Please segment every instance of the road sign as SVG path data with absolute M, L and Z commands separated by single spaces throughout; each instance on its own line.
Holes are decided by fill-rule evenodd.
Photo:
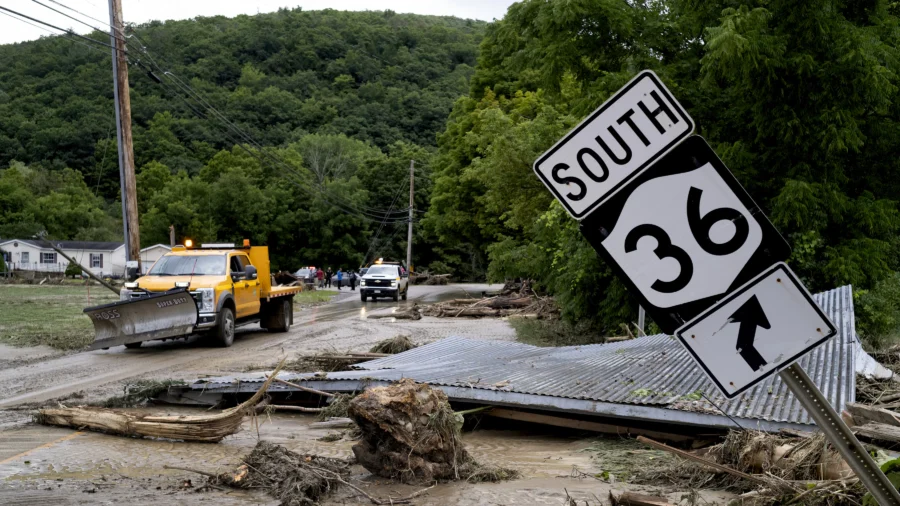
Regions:
M 694 131 L 694 122 L 652 71 L 643 71 L 634 78 L 540 157 L 534 164 L 534 171 L 573 217 L 579 219 L 610 197 Z
M 694 130 L 694 123 L 651 71 L 642 72 L 536 161 L 533 170 L 573 217 L 583 219 L 580 230 L 665 333 L 675 333 L 726 397 L 733 398 L 776 371 L 880 505 L 900 506 L 900 494 L 798 364 L 792 363 L 836 333 L 835 327 L 816 305 L 796 276 L 782 263 L 790 254 L 789 246 L 704 140 L 696 136 L 680 142 Z
M 726 297 L 676 331 L 676 335 L 726 397 L 733 398 L 774 373 L 785 368 L 799 358 L 836 334 L 835 326 L 817 305 L 796 275 L 783 263 L 778 263 Z
M 709 307 L 731 290 L 743 284 L 776 262 L 785 260 L 790 254 L 789 246 L 707 143 L 700 136 L 691 136 L 582 221 L 581 228 L 583 234 L 606 262 L 613 268 L 628 288 L 663 331 L 670 334 Z

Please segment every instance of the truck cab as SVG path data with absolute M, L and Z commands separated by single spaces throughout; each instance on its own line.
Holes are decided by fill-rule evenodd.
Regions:
M 233 343 L 235 326 L 258 321 L 262 327 L 272 331 L 287 332 L 293 321 L 292 299 L 295 294 L 301 291 L 302 287 L 273 287 L 270 273 L 268 248 L 264 246 L 237 246 L 233 244 L 212 244 L 195 247 L 187 240 L 185 246 L 176 246 L 153 265 L 145 276 L 126 284 L 121 293 L 115 315 L 127 311 L 144 311 L 138 305 L 133 309 L 121 305 L 180 291 L 190 296 L 197 309 L 189 333 L 205 332 L 215 344 L 227 347 Z M 139 347 L 144 339 L 136 341 L 138 333 L 153 336 L 183 333 L 182 323 L 187 316 L 181 307 L 178 312 L 172 311 L 172 316 L 153 316 L 144 319 L 155 321 L 163 332 L 140 332 L 130 328 L 119 328 L 120 333 L 126 334 L 131 330 L 132 338 L 122 340 L 126 347 Z M 167 307 L 182 303 L 183 296 L 156 302 Z M 98 314 L 113 314 L 108 309 Z M 168 325 L 167 319 L 180 322 Z
M 407 301 L 409 285 L 408 271 L 398 262 L 386 262 L 380 259 L 368 267 L 360 282 L 360 293 L 361 299 L 364 303 L 369 296 L 374 300 L 380 297 L 389 297 L 396 301 L 401 298 Z

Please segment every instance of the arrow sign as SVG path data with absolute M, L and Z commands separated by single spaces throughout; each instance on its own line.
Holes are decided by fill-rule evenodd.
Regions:
M 815 303 L 798 278 L 784 263 L 777 263 L 674 332 L 710 378 L 727 398 L 733 398 L 764 379 L 784 368 L 837 333 L 834 325 Z
M 756 371 L 767 363 L 753 344 L 758 327 L 769 330 L 771 326 L 755 294 L 754 295 L 728 318 L 731 322 L 740 324 L 736 346 L 737 351 L 752 369 Z

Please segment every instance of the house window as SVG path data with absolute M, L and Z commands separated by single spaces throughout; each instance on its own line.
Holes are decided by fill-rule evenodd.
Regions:
M 91 253 L 90 258 L 91 268 L 103 268 L 103 254 L 97 254 Z
M 21 263 L 25 264 L 30 263 L 30 256 L 29 252 L 21 252 L 20 259 Z
M 41 252 L 41 264 L 53 264 L 57 263 L 57 256 L 56 252 Z

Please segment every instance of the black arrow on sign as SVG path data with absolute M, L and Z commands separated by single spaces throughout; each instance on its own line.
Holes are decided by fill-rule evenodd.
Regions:
M 754 371 L 767 364 L 765 360 L 757 350 L 753 347 L 757 327 L 770 330 L 771 326 L 755 294 L 730 316 L 730 321 L 740 323 L 736 347 L 737 351 Z

